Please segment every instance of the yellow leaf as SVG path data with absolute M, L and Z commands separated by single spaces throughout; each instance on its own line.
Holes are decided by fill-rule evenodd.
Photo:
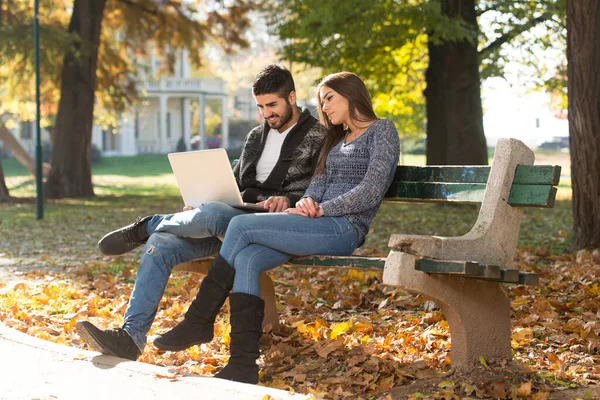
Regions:
M 547 400 L 549 397 L 550 392 L 538 392 L 534 394 L 533 394 L 531 398 L 533 400 Z
M 486 368 L 488 368 L 487 362 L 486 362 L 484 357 L 482 355 L 478 357 L 479 362 Z
M 349 321 L 343 322 L 335 325 L 332 329 L 330 336 L 331 339 L 334 339 L 339 336 L 339 335 L 348 331 L 352 325 L 352 317 Z
M 516 328 L 512 334 L 512 339 L 518 342 L 527 342 L 533 339 L 533 330 L 530 328 Z
M 34 297 L 39 303 L 44 304 L 48 304 L 48 303 L 50 299 L 46 294 L 42 293 L 41 293 Z
M 462 386 L 465 393 L 465 395 L 469 396 L 476 392 L 477 389 L 475 385 L 471 385 L 467 383 L 463 383 Z
M 307 332 L 308 328 L 307 327 L 304 323 L 304 319 L 293 324 L 292 323 L 292 327 L 297 329 L 300 333 L 304 333 Z
M 453 381 L 448 380 L 444 380 L 438 384 L 438 387 L 443 388 L 441 389 L 448 388 L 453 388 L 455 385 Z
M 364 280 L 365 274 L 362 272 L 358 270 L 354 269 L 350 269 L 348 273 L 348 275 L 351 279 L 352 278 L 356 279 L 360 281 Z
M 521 397 L 525 397 L 530 395 L 531 393 L 532 383 L 533 382 L 529 381 L 521 384 L 517 389 L 517 396 Z

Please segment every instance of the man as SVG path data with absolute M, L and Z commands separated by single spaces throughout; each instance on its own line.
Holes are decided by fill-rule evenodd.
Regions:
M 211 255 L 218 251 L 230 220 L 235 216 L 246 212 L 221 203 L 206 203 L 198 208 L 185 207 L 183 212 L 167 215 L 154 215 L 139 219 L 134 223 L 107 234 L 98 243 L 100 251 L 108 255 L 121 255 L 145 244 L 134 287 L 125 315 L 123 327 L 103 331 L 87 321 L 80 321 L 76 325 L 79 335 L 93 349 L 103 353 L 133 360 L 137 359 L 146 345 L 147 337 L 172 269 L 179 264 Z M 244 201 L 261 203 L 269 212 L 279 212 L 294 205 L 300 199 L 310 182 L 325 135 L 325 128 L 306 110 L 300 110 L 296 105 L 296 96 L 293 78 L 288 70 L 276 65 L 268 65 L 260 71 L 253 84 L 253 94 L 257 105 L 265 121 L 263 125 L 256 127 L 246 136 L 239 161 L 233 171 Z M 192 305 L 187 313 L 195 313 Z

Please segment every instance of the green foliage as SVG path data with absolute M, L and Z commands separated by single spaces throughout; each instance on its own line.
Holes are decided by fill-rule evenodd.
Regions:
M 183 152 L 187 150 L 185 142 L 182 136 L 178 141 L 176 147 L 176 152 Z
M 282 50 L 283 57 L 296 63 L 320 67 L 324 73 L 348 70 L 356 73 L 364 79 L 372 93 L 375 108 L 379 115 L 394 119 L 400 131 L 407 133 L 424 132 L 424 100 L 422 94 L 424 87 L 424 73 L 427 63 L 424 29 L 430 19 L 439 21 L 439 15 L 429 1 L 415 1 L 407 3 L 385 0 L 374 3 L 369 0 L 346 2 L 323 2 L 316 0 L 298 1 L 275 1 L 274 7 L 277 11 L 271 14 L 273 18 L 270 22 L 274 32 L 287 43 Z
M 163 72 L 173 72 L 177 54 L 183 48 L 189 49 L 190 60 L 196 65 L 201 65 L 201 50 L 207 42 L 216 43 L 228 54 L 248 45 L 243 35 L 249 24 L 247 13 L 258 5 L 259 1 L 232 0 L 225 4 L 217 0 L 198 0 L 183 2 L 157 2 L 153 0 L 140 0 L 134 1 L 110 0 L 106 3 L 102 25 L 101 41 L 97 65 L 96 122 L 105 125 L 115 125 L 120 114 L 137 100 L 136 82 L 141 73 L 149 71 L 150 51 L 154 51 L 166 61 L 160 67 Z M 33 51 L 32 24 L 33 9 L 31 3 L 10 1 L 10 7 L 4 1 L 0 23 L 0 53 L 3 57 L 0 72 L 0 111 L 20 115 L 22 120 L 34 119 Z M 43 125 L 51 125 L 58 106 L 61 68 L 64 54 L 73 50 L 76 60 L 92 50 L 88 43 L 82 43 L 79 37 L 67 32 L 73 0 L 42 0 L 40 6 L 40 36 L 42 88 L 42 111 L 45 117 Z
M 423 155 L 426 153 L 426 139 L 423 137 L 419 138 L 407 138 L 402 141 L 402 152 L 406 154 Z
M 480 21 L 484 19 L 490 28 L 483 31 L 461 20 L 441 15 L 440 1 L 413 0 L 407 1 L 383 0 L 358 0 L 350 2 L 325 2 L 317 0 L 272 0 L 274 12 L 269 22 L 273 32 L 285 42 L 281 54 L 285 59 L 311 67 L 319 67 L 326 73 L 347 70 L 357 73 L 365 80 L 371 92 L 377 113 L 394 120 L 404 137 L 411 133 L 417 137 L 425 131 L 424 98 L 425 80 L 424 73 L 428 65 L 427 42 L 439 43 L 464 40 L 479 44 L 482 78 L 504 75 L 504 65 L 511 59 L 505 48 L 512 46 L 528 49 L 533 55 L 535 44 L 550 45 L 557 32 L 564 31 L 564 0 L 530 1 L 482 0 L 476 3 L 476 11 Z M 542 83 L 549 87 L 565 81 L 559 73 L 554 81 L 549 78 Z M 532 29 L 541 26 L 545 29 Z
M 529 86 L 549 91 L 552 95 L 557 97 L 555 104 L 560 107 L 562 101 L 566 102 L 566 0 L 520 1 L 486 0 L 479 3 L 480 21 L 485 20 L 484 24 L 480 23 L 482 30 L 480 41 L 481 77 L 504 76 L 504 68 L 510 61 L 521 64 L 524 72 L 528 78 Z M 506 50 L 512 47 L 512 51 Z

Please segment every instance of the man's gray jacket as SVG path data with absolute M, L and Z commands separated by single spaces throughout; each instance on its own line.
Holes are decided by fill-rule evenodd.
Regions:
M 298 122 L 288 134 L 283 142 L 279 158 L 271 173 L 265 181 L 261 183 L 256 180 L 256 166 L 262 154 L 270 128 L 266 122 L 249 132 L 244 141 L 240 158 L 233 171 L 244 201 L 253 203 L 263 201 L 272 196 L 285 196 L 289 198 L 292 207 L 301 198 L 309 184 L 318 160 L 326 133 L 326 129 L 312 116 L 308 110 L 304 109 L 301 113 Z

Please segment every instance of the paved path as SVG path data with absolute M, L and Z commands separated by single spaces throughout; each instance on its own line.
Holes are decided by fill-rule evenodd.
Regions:
M 171 369 L 139 362 L 135 362 L 61 345 L 35 338 L 7 327 L 0 323 L 0 400 L 30 399 L 48 400 L 53 399 L 111 399 L 175 399 L 179 400 L 192 399 L 262 399 L 310 399 L 305 395 L 293 395 L 284 391 L 258 386 L 193 375 L 178 375 L 173 379 L 168 379 L 175 374 Z

